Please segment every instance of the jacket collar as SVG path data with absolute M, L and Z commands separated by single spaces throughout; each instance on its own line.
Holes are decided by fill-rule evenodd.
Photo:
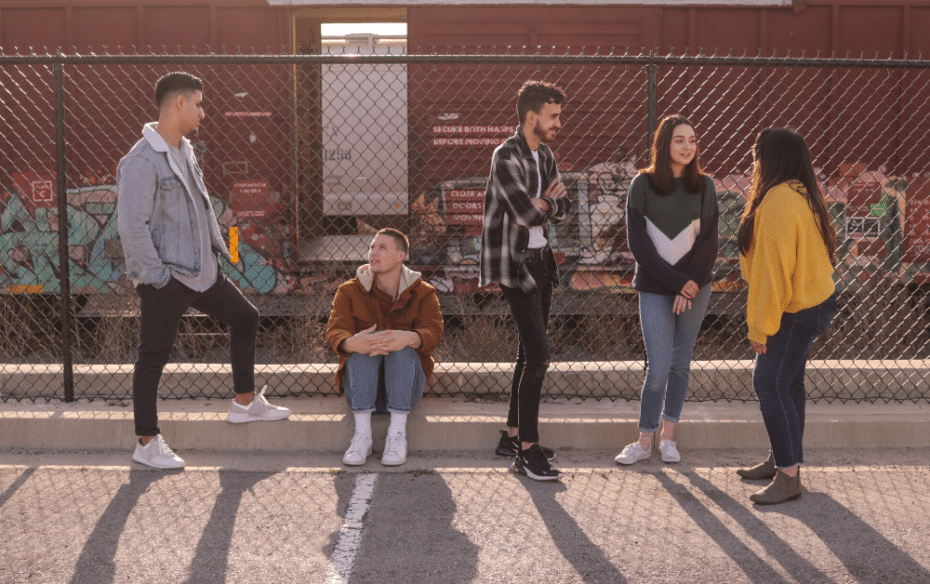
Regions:
M 402 264 L 399 280 L 398 293 L 398 298 L 407 290 L 413 286 L 421 277 L 421 272 L 415 271 Z M 369 264 L 364 264 L 357 269 L 356 277 L 359 283 L 367 292 L 371 292 L 374 283 L 375 275 L 371 270 Z
M 519 150 L 522 157 L 527 158 L 532 158 L 533 156 L 532 151 L 529 147 L 521 124 L 517 129 L 514 135 L 517 141 L 517 145 Z
M 155 128 L 158 122 L 151 122 L 144 125 L 143 130 L 143 136 L 154 149 L 159 152 L 168 152 L 169 146 L 164 138 Z M 180 143 L 180 149 L 185 156 L 187 156 L 192 153 L 191 143 L 186 137 L 182 137 Z

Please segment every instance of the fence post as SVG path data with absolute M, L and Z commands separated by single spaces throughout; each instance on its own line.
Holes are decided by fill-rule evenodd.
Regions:
M 63 64 L 59 62 L 54 65 L 55 133 L 58 220 L 61 309 L 61 332 L 64 396 L 64 402 L 74 402 L 73 366 L 72 357 L 72 330 L 69 261 L 69 231 L 65 149 L 64 82 Z M 60 49 L 56 55 L 61 56 Z
M 647 90 L 646 103 L 646 125 L 647 123 L 646 143 L 644 147 L 644 152 L 649 152 L 651 148 L 654 133 L 657 127 L 657 66 L 651 62 L 646 67 L 647 79 L 646 92 Z

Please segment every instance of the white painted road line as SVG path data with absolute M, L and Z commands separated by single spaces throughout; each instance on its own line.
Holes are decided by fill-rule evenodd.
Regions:
M 374 473 L 364 473 L 357 476 L 353 493 L 347 508 L 344 522 L 339 535 L 338 541 L 330 559 L 330 566 L 327 576 L 326 584 L 345 584 L 349 581 L 362 540 L 364 529 L 364 520 L 370 508 L 375 484 L 378 475 Z

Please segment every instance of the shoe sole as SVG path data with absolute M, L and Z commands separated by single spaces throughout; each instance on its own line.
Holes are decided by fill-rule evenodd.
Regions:
M 517 454 L 517 452 L 500 446 L 494 451 L 496 455 L 504 457 L 515 457 Z
M 557 476 L 543 476 L 537 475 L 529 471 L 525 468 L 514 463 L 511 467 L 511 469 L 514 473 L 523 475 L 533 480 L 540 481 L 553 481 L 561 479 L 564 475 L 560 472 Z
M 133 453 L 132 460 L 138 463 L 149 467 L 158 469 L 163 470 L 175 470 L 180 469 L 184 467 L 186 463 L 182 463 L 181 465 L 167 466 L 161 466 L 156 464 L 151 461 L 139 458 Z
M 774 505 L 783 503 L 799 499 L 802 495 L 802 493 L 797 493 L 797 494 L 780 501 L 757 501 L 750 499 L 754 504 L 759 505 Z
M 631 461 L 624 461 L 618 458 L 614 459 L 616 463 L 624 465 L 631 465 L 644 460 L 648 460 L 652 457 L 648 457 L 646 458 L 638 459 Z
M 367 458 L 372 455 L 373 449 L 369 448 L 367 453 L 364 459 L 360 461 L 350 461 L 343 457 L 343 464 L 351 466 L 359 466 L 363 465 L 367 462 Z
M 498 447 L 495 451 L 496 455 L 503 457 L 515 458 L 519 454 L 515 451 L 510 450 L 502 447 Z M 547 459 L 550 463 L 556 460 L 557 455 L 554 451 L 551 458 L 547 456 Z
M 389 462 L 382 459 L 381 461 L 382 465 L 387 466 L 397 466 L 401 465 L 405 463 L 407 459 L 406 460 L 406 456 L 403 460 L 394 462 Z
M 276 421 L 285 419 L 291 415 L 291 412 L 289 412 L 285 415 L 273 417 L 254 417 L 247 414 L 239 414 L 229 413 L 226 420 L 231 423 L 246 423 L 256 421 Z

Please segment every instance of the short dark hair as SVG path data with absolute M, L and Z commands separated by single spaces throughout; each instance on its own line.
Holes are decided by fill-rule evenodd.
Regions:
M 525 121 L 527 113 L 531 111 L 538 114 L 546 103 L 550 103 L 561 104 L 565 98 L 563 91 L 553 84 L 540 81 L 527 81 L 518 92 L 517 97 L 517 111 L 521 126 Z
M 179 93 L 192 93 L 195 91 L 203 91 L 204 86 L 201 79 L 188 73 L 179 71 L 166 74 L 158 79 L 155 86 L 155 103 L 160 111 L 165 103 Z
M 391 237 L 394 239 L 396 247 L 401 251 L 407 254 L 409 247 L 409 241 L 406 235 L 394 228 L 384 228 L 377 231 L 375 235 L 386 235 Z

